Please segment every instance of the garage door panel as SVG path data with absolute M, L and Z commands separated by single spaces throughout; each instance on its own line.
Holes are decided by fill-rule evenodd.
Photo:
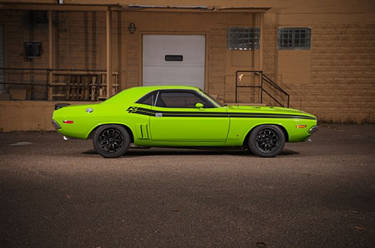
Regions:
M 205 67 L 205 37 L 200 35 L 143 35 L 143 85 L 164 85 L 162 84 L 193 85 L 204 89 Z M 183 57 L 182 61 L 165 61 L 165 55 L 180 55 Z
M 187 85 L 201 87 L 203 86 L 199 83 L 204 81 L 204 68 L 175 68 L 172 70 L 168 68 L 158 67 L 149 67 L 145 73 L 144 81 L 144 85 L 153 85 L 158 84 L 156 85 L 167 84 Z

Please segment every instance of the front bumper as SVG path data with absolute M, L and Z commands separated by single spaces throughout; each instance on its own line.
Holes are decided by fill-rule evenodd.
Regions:
M 316 132 L 318 131 L 318 126 L 313 126 L 315 127 L 310 128 L 309 131 L 308 131 L 310 135 L 311 135 Z

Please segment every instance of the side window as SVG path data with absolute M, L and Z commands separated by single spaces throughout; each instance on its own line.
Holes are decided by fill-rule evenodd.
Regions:
M 155 91 L 150 93 L 149 93 L 144 96 L 137 101 L 136 103 L 137 103 L 153 106 L 156 99 L 157 92 Z
M 210 108 L 214 107 L 214 105 L 206 99 L 195 92 L 194 91 L 180 90 L 170 90 L 166 91 L 160 91 L 155 105 L 159 107 L 176 108 L 195 108 L 195 104 L 197 103 L 201 103 L 203 104 L 205 108 Z

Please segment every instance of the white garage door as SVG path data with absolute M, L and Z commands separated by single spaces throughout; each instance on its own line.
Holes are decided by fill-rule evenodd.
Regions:
M 187 85 L 199 87 L 204 90 L 205 66 L 205 37 L 200 35 L 143 35 L 143 85 Z

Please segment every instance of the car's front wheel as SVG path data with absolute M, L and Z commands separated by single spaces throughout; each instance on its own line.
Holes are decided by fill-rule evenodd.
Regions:
M 283 150 L 285 143 L 285 137 L 283 132 L 278 126 L 272 125 L 261 125 L 252 130 L 251 134 L 249 135 L 248 144 L 250 151 L 254 154 L 263 157 L 273 157 L 279 154 Z
M 130 143 L 130 138 L 129 134 L 125 128 L 121 126 L 117 125 L 103 125 L 96 129 L 93 139 L 94 147 L 97 152 L 102 156 L 106 158 L 113 158 L 121 156 L 127 151 Z

